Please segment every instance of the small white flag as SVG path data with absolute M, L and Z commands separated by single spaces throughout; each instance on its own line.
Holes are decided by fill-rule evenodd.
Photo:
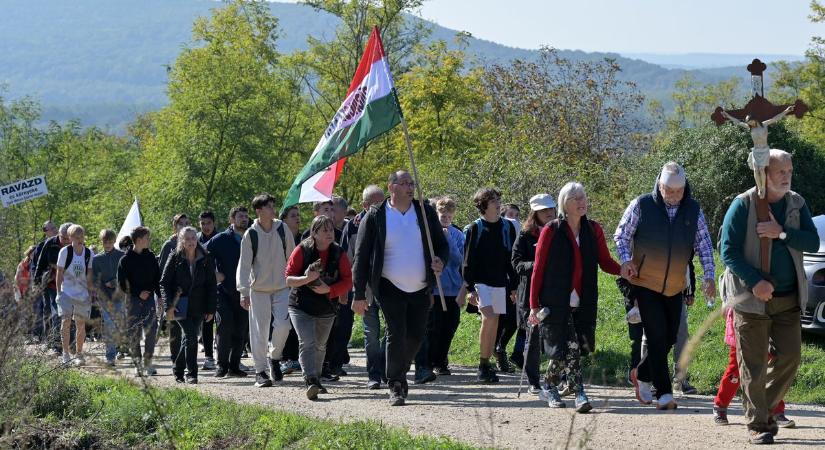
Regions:
M 119 249 L 119 242 L 123 237 L 128 235 L 137 227 L 143 225 L 142 220 L 137 199 L 135 199 L 117 236 L 116 245 Z

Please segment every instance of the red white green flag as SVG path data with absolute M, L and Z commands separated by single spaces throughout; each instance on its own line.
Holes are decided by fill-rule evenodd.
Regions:
M 284 202 L 284 208 L 301 202 L 322 201 L 331 199 L 334 186 L 343 169 L 347 157 L 357 152 L 371 140 L 390 130 L 400 122 L 401 115 L 389 66 L 380 37 L 379 30 L 375 27 L 370 36 L 364 53 L 361 59 L 344 101 L 334 116 L 309 159 L 294 181 Z

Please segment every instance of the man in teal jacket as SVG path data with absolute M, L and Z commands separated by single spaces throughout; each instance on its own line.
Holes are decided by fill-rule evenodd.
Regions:
M 750 442 L 756 444 L 772 443 L 779 429 L 771 412 L 782 399 L 794 380 L 800 362 L 801 348 L 801 334 L 800 311 L 807 299 L 807 282 L 802 262 L 802 253 L 818 251 L 819 238 L 804 198 L 790 190 L 793 168 L 790 153 L 772 148 L 767 173 L 767 197 L 771 213 L 771 221 L 758 222 L 756 216 L 756 192 L 754 187 L 735 199 L 727 211 L 722 228 L 721 257 L 727 268 L 720 282 L 723 298 L 734 311 L 734 325 L 736 332 L 737 357 Z M 760 238 L 771 238 L 769 258 L 770 274 L 761 272 Z M 768 359 L 769 345 L 772 349 L 773 358 Z

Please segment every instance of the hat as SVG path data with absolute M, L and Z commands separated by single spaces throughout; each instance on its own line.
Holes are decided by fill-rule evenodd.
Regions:
M 542 194 L 537 194 L 530 198 L 530 207 L 532 211 L 536 211 L 544 209 L 555 208 L 557 206 L 552 196 L 543 192 Z

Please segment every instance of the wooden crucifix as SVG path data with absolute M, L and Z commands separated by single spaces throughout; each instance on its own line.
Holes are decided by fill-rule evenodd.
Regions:
M 767 65 L 758 59 L 754 59 L 747 69 L 751 74 L 751 82 L 753 98 L 741 109 L 727 111 L 718 106 L 710 118 L 718 125 L 730 121 L 750 131 L 752 139 L 754 145 L 748 158 L 748 163 L 753 171 L 757 189 L 757 220 L 762 222 L 771 220 L 768 202 L 766 196 L 766 175 L 765 171 L 769 161 L 768 126 L 779 121 L 787 114 L 792 114 L 801 119 L 808 109 L 804 102 L 798 99 L 791 105 L 774 105 L 764 98 L 763 72 L 767 69 Z M 760 238 L 760 251 L 761 269 L 764 274 L 770 274 L 769 248 L 771 239 L 765 238 Z

